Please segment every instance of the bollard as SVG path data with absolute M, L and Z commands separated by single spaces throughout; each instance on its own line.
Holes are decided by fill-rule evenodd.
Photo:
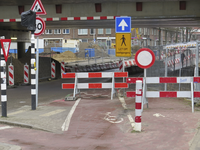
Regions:
M 9 85 L 12 86 L 14 85 L 14 67 L 11 62 L 10 65 L 8 67 L 9 81 Z
M 61 61 L 61 73 L 65 73 L 65 62 L 63 61 Z
M 51 64 L 51 78 L 55 78 L 56 76 L 56 68 L 54 60 Z
M 141 110 L 142 106 L 142 82 L 141 80 L 137 80 L 136 83 L 136 91 L 135 106 L 135 125 L 134 130 L 137 131 L 141 132 L 141 120 L 142 108 Z

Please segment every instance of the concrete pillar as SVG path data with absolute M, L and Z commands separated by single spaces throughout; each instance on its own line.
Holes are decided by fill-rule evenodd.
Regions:
M 25 55 L 25 42 L 19 42 L 17 43 L 18 55 L 18 59 L 24 57 Z

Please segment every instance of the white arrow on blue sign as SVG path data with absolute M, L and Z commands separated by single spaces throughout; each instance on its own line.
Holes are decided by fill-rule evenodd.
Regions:
M 115 27 L 116 33 L 130 33 L 131 31 L 131 17 L 116 17 L 115 20 Z

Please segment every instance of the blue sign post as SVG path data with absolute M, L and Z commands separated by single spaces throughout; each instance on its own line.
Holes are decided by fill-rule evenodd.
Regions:
M 115 27 L 116 33 L 131 33 L 131 17 L 116 17 L 115 22 Z

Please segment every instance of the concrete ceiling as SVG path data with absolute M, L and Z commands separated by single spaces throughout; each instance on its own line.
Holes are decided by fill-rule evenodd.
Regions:
M 137 17 L 137 18 L 132 17 L 132 28 L 137 27 L 184 27 L 188 26 L 189 27 L 193 27 L 200 26 L 200 18 L 196 17 L 192 17 L 188 16 L 189 17 L 179 18 L 175 17 L 169 18 L 150 18 L 146 17 L 141 18 Z M 115 20 L 89 20 L 71 21 L 67 20 L 69 21 L 46 21 L 46 28 L 115 28 Z M 160 2 L 161 0 L 45 0 L 41 0 L 43 4 L 43 5 L 54 4 L 78 3 L 97 3 L 116 2 L 154 2 L 158 1 Z M 21 22 L 3 22 L 5 23 L 0 23 L 0 29 L 7 30 L 15 30 L 26 31 L 26 28 L 21 26 Z M 0 0 L 0 6 L 12 5 L 16 6 L 23 5 L 32 5 L 34 1 L 35 0 Z M 162 0 L 163 1 L 163 2 L 168 1 L 180 1 L 178 0 Z M 194 0 L 185 0 L 188 1 L 196 1 Z M 46 17 L 44 16 L 40 16 L 44 18 Z
M 59 4 L 76 3 L 96 3 L 113 2 L 155 2 L 159 1 L 160 2 L 161 0 L 47 0 L 42 0 L 42 3 L 45 4 Z M 15 6 L 24 5 L 32 5 L 34 1 L 35 0 L 0 0 L 0 6 L 12 6 L 17 5 Z M 179 0 L 162 0 L 163 1 L 163 2 L 168 1 L 181 1 Z M 196 1 L 194 0 L 184 0 L 187 1 Z

